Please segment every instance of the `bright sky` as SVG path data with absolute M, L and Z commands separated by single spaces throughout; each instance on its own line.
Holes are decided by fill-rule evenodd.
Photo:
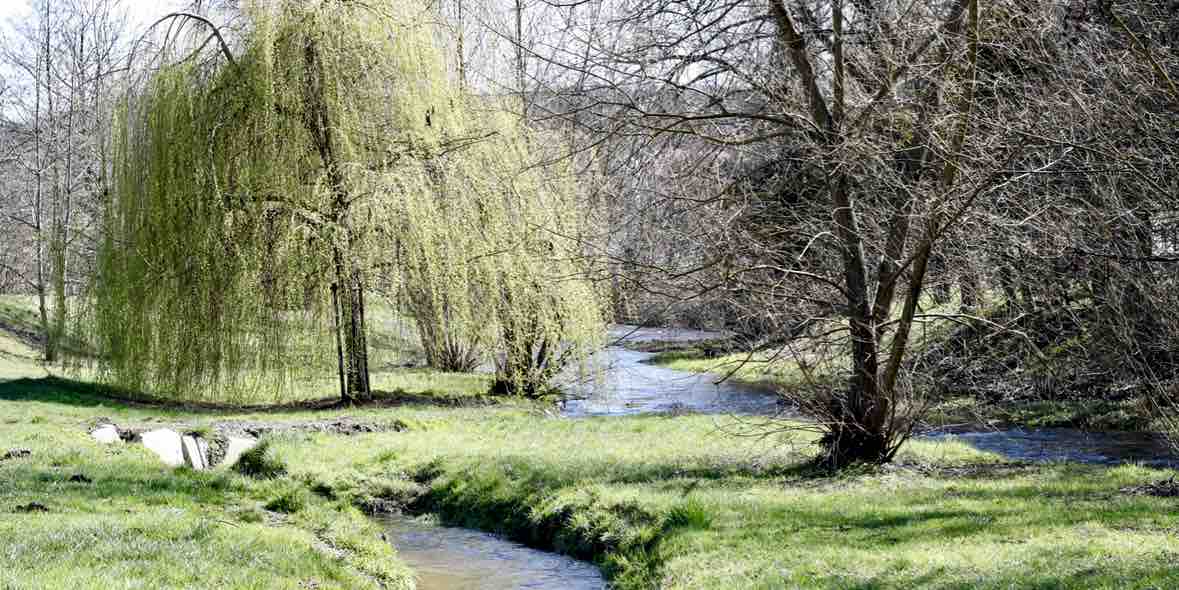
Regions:
M 179 0 L 122 0 L 122 5 L 131 17 L 133 25 L 133 34 L 139 35 L 147 25 L 167 13 L 175 10 L 177 6 L 183 3 Z M 0 0 L 0 22 L 4 31 L 9 31 L 10 23 L 28 18 L 32 9 L 28 0 Z

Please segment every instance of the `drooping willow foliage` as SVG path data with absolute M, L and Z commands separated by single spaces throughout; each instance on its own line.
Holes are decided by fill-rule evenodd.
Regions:
M 370 393 L 364 301 L 375 285 L 389 286 L 401 308 L 415 318 L 431 365 L 465 369 L 495 358 L 506 391 L 529 395 L 540 393 L 559 365 L 588 351 L 600 333 L 599 303 L 578 262 L 579 216 L 575 189 L 563 170 L 530 166 L 540 140 L 488 98 L 463 95 L 449 74 L 427 9 L 408 0 L 369 2 L 272 0 L 252 2 L 244 9 L 251 25 L 241 54 L 211 71 L 186 63 L 164 67 L 130 97 L 115 126 L 114 182 L 93 290 L 93 328 L 105 379 L 118 385 L 176 398 L 227 401 L 284 397 L 301 383 L 336 365 L 344 398 L 361 398 Z

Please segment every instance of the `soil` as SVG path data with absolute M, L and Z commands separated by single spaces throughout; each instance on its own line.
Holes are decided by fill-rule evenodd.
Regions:
M 20 448 L 12 449 L 7 451 L 2 455 L 0 455 L 0 461 L 29 457 L 31 453 L 30 449 Z
M 1179 497 L 1179 484 L 1174 476 L 1169 479 L 1156 482 L 1143 484 L 1138 486 L 1131 486 L 1120 490 L 1127 495 L 1144 495 L 1158 497 Z

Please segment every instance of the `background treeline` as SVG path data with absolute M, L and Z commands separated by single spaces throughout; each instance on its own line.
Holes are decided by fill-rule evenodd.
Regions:
M 1177 383 L 1179 243 L 1179 52 L 1179 6 L 1143 0 L 678 0 L 510 1 L 447 0 L 422 6 L 438 26 L 436 37 L 450 81 L 472 95 L 511 100 L 511 111 L 546 139 L 533 163 L 570 169 L 585 222 L 572 237 L 612 321 L 725 329 L 735 333 L 738 349 L 764 348 L 797 365 L 804 377 L 790 393 L 810 412 L 824 417 L 830 460 L 888 460 L 936 395 L 967 391 L 997 400 L 1032 396 L 1142 399 L 1142 412 L 1170 413 Z M 109 186 L 105 141 L 115 98 L 163 61 L 219 62 L 219 51 L 202 27 L 161 52 L 162 32 L 153 33 L 152 60 L 128 56 L 134 34 L 117 28 L 123 20 L 76 15 L 110 13 L 113 1 L 42 4 L 23 35 L 4 40 L 11 74 L 5 93 L 5 174 L 0 289 L 38 293 L 46 335 L 62 334 L 68 293 L 78 293 L 103 231 L 97 215 Z M 209 16 L 233 51 L 248 45 L 250 21 L 236 2 L 195 3 L 189 12 Z M 470 369 L 463 344 L 425 330 L 437 363 Z M 418 297 L 417 314 L 436 313 Z

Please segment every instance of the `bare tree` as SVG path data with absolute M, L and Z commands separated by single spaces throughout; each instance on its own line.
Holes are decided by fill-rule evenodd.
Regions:
M 106 145 L 112 77 L 123 69 L 125 15 L 120 12 L 118 0 L 72 0 L 68 2 L 41 2 L 35 6 L 34 17 L 4 43 L 3 58 L 8 68 L 17 73 L 14 96 L 5 114 L 9 118 L 8 171 L 10 175 L 4 220 L 11 228 L 13 256 L 0 262 L 37 295 L 46 361 L 57 360 L 66 335 L 69 299 L 75 292 L 92 252 L 95 226 L 107 180 L 105 172 Z

